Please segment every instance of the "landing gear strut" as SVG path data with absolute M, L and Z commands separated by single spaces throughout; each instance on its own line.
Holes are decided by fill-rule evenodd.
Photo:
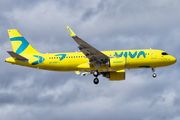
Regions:
M 155 77 L 153 78 L 157 77 L 157 73 L 156 75 L 155 70 L 156 69 L 152 68 L 152 73 L 153 71 L 152 77 Z
M 94 81 L 93 79 L 94 84 L 98 84 L 99 83 L 99 79 L 97 78 L 99 74 L 100 73 L 96 70 L 93 74 L 95 78 L 94 77 Z

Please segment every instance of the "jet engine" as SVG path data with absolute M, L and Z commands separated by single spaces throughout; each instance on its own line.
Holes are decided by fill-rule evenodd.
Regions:
M 110 81 L 114 81 L 125 80 L 125 70 L 119 70 L 119 71 L 105 72 L 100 73 L 104 76 L 103 77 L 109 78 Z

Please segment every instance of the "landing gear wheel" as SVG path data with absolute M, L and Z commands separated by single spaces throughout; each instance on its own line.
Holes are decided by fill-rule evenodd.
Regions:
M 152 73 L 153 71 L 152 77 L 156 78 L 155 77 L 158 75 L 155 73 L 155 69 L 153 68 L 152 68 Z
M 93 80 L 94 84 L 98 84 L 99 83 L 99 79 L 98 78 L 94 78 L 94 82 Z
M 97 77 L 99 75 L 98 71 L 96 71 L 93 73 L 94 77 Z
M 155 78 L 157 75 L 158 74 L 154 73 L 151 75 Z

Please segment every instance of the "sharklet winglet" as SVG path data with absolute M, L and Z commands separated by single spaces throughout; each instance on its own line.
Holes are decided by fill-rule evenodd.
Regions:
M 67 29 L 70 35 L 70 36 L 75 37 L 76 35 L 71 29 L 69 26 L 66 26 Z

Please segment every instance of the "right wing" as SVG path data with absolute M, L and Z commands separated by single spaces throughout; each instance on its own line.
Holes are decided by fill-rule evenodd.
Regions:
M 97 68 L 103 65 L 104 65 L 109 62 L 109 57 L 95 48 L 91 46 L 91 45 L 84 41 L 75 34 L 70 28 L 71 27 L 66 26 L 67 29 L 71 37 L 76 41 L 79 46 L 78 47 L 81 52 L 83 52 L 84 55 L 89 59 L 90 63 L 91 66 L 95 66 Z

